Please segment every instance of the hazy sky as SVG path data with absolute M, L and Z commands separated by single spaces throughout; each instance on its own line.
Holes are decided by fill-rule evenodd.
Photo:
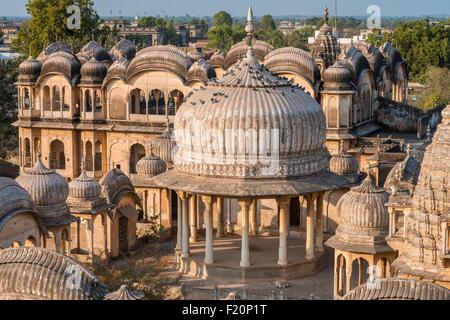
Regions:
M 255 15 L 259 16 L 269 13 L 273 15 L 320 15 L 326 3 L 332 9 L 334 0 L 207 0 L 94 0 L 95 6 L 100 15 L 109 16 L 112 9 L 113 15 L 126 15 L 130 16 L 139 15 L 171 15 L 181 16 L 187 14 L 194 16 L 200 16 L 211 15 L 220 10 L 226 10 L 234 16 L 245 16 L 247 5 L 251 2 L 253 6 Z M 369 5 L 375 4 L 380 6 L 382 15 L 391 16 L 408 16 L 442 14 L 450 15 L 450 0 L 338 0 L 338 15 L 344 15 L 361 16 L 366 15 L 366 10 Z M 28 0 L 0 0 L 0 16 L 26 15 L 25 5 Z

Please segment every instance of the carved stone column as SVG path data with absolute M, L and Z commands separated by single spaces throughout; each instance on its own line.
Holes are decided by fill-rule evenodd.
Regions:
M 241 256 L 240 267 L 250 267 L 249 240 L 249 209 L 253 199 L 248 199 L 243 199 L 239 200 L 239 202 L 241 209 L 242 222 L 241 231 Z
M 258 232 L 257 213 L 257 199 L 253 199 L 250 210 L 250 236 L 256 236 Z
M 305 257 L 308 261 L 315 258 L 314 247 L 314 201 L 316 196 L 315 194 L 311 194 L 307 196 L 307 212 L 306 235 L 306 253 Z
M 181 250 L 182 236 L 182 202 L 180 197 L 178 194 L 177 199 L 177 237 L 176 250 Z
M 317 197 L 316 204 L 316 244 L 317 248 L 320 252 L 324 252 L 323 239 L 323 193 L 319 193 Z
M 183 261 L 183 266 L 182 270 L 184 274 L 189 272 L 189 228 L 188 222 L 189 208 L 189 201 L 192 195 L 185 192 L 179 192 L 179 195 L 182 201 L 182 240 L 181 257 Z
M 289 208 L 290 198 L 278 198 L 277 201 L 280 210 L 279 211 L 279 254 L 278 265 L 283 265 L 281 266 L 287 265 L 287 240 L 288 236 L 287 223 Z
M 205 205 L 205 220 L 206 230 L 205 253 L 205 258 L 204 260 L 205 264 L 213 264 L 214 260 L 213 255 L 213 210 L 214 198 L 207 196 L 202 196 L 202 200 Z
M 190 242 L 193 243 L 198 241 L 197 236 L 197 196 L 193 195 L 190 200 L 190 217 L 189 221 L 190 229 Z
M 221 238 L 223 237 L 224 225 L 224 206 L 223 199 L 222 197 L 218 197 L 216 201 L 217 211 L 217 229 L 216 238 Z

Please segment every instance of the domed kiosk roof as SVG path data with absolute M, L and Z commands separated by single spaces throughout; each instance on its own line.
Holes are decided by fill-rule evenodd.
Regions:
M 4 250 L 0 250 L 0 300 L 102 300 L 107 292 L 107 288 L 102 284 L 89 269 L 79 263 L 70 257 L 52 250 L 42 248 L 26 247 L 19 248 L 9 248 Z M 72 285 L 74 272 L 79 275 L 79 285 Z
M 46 227 L 50 227 L 69 224 L 77 220 L 75 217 L 70 214 L 66 202 L 69 192 L 68 184 L 64 177 L 58 174 L 55 170 L 49 169 L 43 164 L 39 156 L 37 161 L 32 169 L 20 175 L 16 180 L 31 196 L 36 205 L 38 213 L 43 222 Z
M 252 47 L 253 18 L 250 13 L 247 28 L 247 54 L 243 60 L 229 69 L 223 78 L 208 81 L 204 87 L 193 90 L 177 113 L 175 119 L 175 133 L 178 149 L 174 159 L 175 169 L 155 177 L 155 181 L 162 186 L 193 193 L 204 194 L 217 194 L 240 197 L 250 196 L 269 197 L 280 195 L 296 195 L 333 189 L 345 185 L 345 180 L 328 171 L 329 154 L 325 147 L 325 118 L 321 106 L 310 96 L 298 87 L 272 73 L 265 67 L 259 64 Z
M 327 241 L 327 245 L 343 251 L 367 253 L 389 252 L 393 250 L 387 244 L 385 239 L 388 234 L 389 220 L 389 214 L 386 205 L 389 199 L 389 193 L 375 185 L 372 178 L 369 174 L 363 182 L 359 186 L 351 188 L 351 190 L 340 198 L 337 207 L 339 219 L 339 225 L 335 235 Z

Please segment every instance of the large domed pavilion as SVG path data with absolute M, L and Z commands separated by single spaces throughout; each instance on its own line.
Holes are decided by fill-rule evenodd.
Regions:
M 223 78 L 208 81 L 205 86 L 193 90 L 179 110 L 175 119 L 175 134 L 178 150 L 174 157 L 174 169 L 155 177 L 154 181 L 162 187 L 177 191 L 182 200 L 182 237 L 181 256 L 184 273 L 189 271 L 189 229 L 188 223 L 189 199 L 194 195 L 201 196 L 205 205 L 206 245 L 204 262 L 206 267 L 214 265 L 212 236 L 213 230 L 213 206 L 216 200 L 227 198 L 237 199 L 241 209 L 241 256 L 239 270 L 251 268 L 249 245 L 249 207 L 255 199 L 276 199 L 279 209 L 279 237 L 278 260 L 275 266 L 284 272 L 289 266 L 287 254 L 288 220 L 289 203 L 291 198 L 303 196 L 307 199 L 307 222 L 305 262 L 313 262 L 313 266 L 309 273 L 316 271 L 323 259 L 322 220 L 322 208 L 323 192 L 346 186 L 346 180 L 328 170 L 330 156 L 325 146 L 326 127 L 324 114 L 320 105 L 299 87 L 275 75 L 259 63 L 252 46 L 253 32 L 253 13 L 249 7 L 246 39 L 248 47 L 246 57 L 229 69 Z M 317 198 L 317 211 L 313 208 Z

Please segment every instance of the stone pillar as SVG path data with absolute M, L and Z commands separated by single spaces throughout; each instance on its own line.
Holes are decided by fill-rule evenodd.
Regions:
M 217 211 L 217 227 L 216 238 L 221 238 L 223 237 L 223 233 L 224 227 L 223 228 L 224 214 L 224 208 L 223 199 L 222 197 L 218 197 L 216 201 Z
M 253 199 L 250 210 L 250 236 L 256 236 L 258 232 L 257 213 L 257 199 Z
M 101 216 L 102 220 L 103 232 L 103 248 L 104 252 L 103 255 L 105 258 L 109 255 L 108 252 L 108 235 L 107 231 L 108 227 L 108 219 L 107 214 L 105 211 Z
M 228 198 L 226 200 L 227 208 L 226 231 L 229 235 L 230 234 L 234 231 L 233 230 L 231 222 L 231 200 L 232 199 Z
M 250 267 L 249 246 L 249 209 L 253 199 L 243 199 L 239 200 L 239 202 L 241 209 L 242 222 L 241 233 L 241 240 L 242 238 L 241 247 L 241 256 L 240 267 Z
M 81 227 L 81 223 L 79 219 L 77 222 L 77 250 L 78 252 L 76 253 L 80 253 L 81 245 L 81 237 L 80 239 L 81 233 L 80 229 Z
M 193 195 L 190 200 L 190 217 L 189 221 L 190 227 L 190 239 L 189 239 L 191 243 L 197 242 L 197 216 L 197 196 Z
M 55 250 L 56 252 L 61 253 L 61 247 L 62 249 L 61 242 L 61 236 L 62 230 L 59 228 L 58 228 L 53 231 L 54 236 L 55 248 Z
M 181 250 L 182 236 L 182 209 L 181 200 L 180 196 L 177 196 L 177 237 L 176 250 Z
M 197 222 L 197 230 L 203 229 L 202 228 L 201 214 L 200 207 L 200 197 L 197 197 L 196 210 L 197 210 L 196 214 Z
M 392 237 L 395 235 L 396 227 L 396 225 L 395 208 L 391 207 L 388 208 L 389 216 L 389 236 Z
M 352 268 L 352 264 L 350 260 L 351 259 L 348 259 L 349 263 L 346 264 L 346 285 L 344 294 L 348 293 L 351 289 L 351 284 Z
M 335 250 L 334 259 L 334 296 L 336 299 L 339 295 L 339 281 L 340 277 L 339 273 L 340 269 L 340 259 L 338 259 L 338 254 L 337 250 Z
M 287 265 L 287 241 L 288 235 L 287 224 L 288 214 L 289 210 L 290 198 L 278 198 L 277 201 L 279 208 L 279 254 L 278 265 L 283 265 L 281 266 Z
M 179 195 L 182 201 L 182 228 L 181 257 L 183 261 L 183 266 L 182 271 L 187 274 L 189 271 L 189 224 L 188 220 L 189 216 L 189 201 L 192 195 L 185 192 L 179 192 Z
M 213 207 L 214 201 L 212 197 L 202 196 L 202 200 L 205 205 L 205 215 L 204 213 L 205 219 L 206 230 L 205 253 L 205 258 L 204 260 L 205 264 L 213 264 L 214 261 L 213 256 Z
M 317 248 L 320 252 L 324 252 L 323 239 L 323 197 L 324 193 L 319 193 L 317 197 L 316 204 L 316 244 Z
M 93 260 L 94 256 L 94 223 L 96 216 L 94 215 L 87 219 L 87 229 L 89 245 L 89 255 Z
M 338 288 L 338 294 L 339 296 L 343 296 L 345 294 L 344 291 L 345 280 L 344 279 L 345 261 L 346 263 L 345 258 L 343 255 L 341 255 L 339 260 L 340 260 L 339 265 L 339 269 Z
M 306 235 L 306 253 L 305 257 L 308 261 L 315 258 L 314 249 L 314 201 L 316 196 L 315 194 L 311 194 L 307 196 L 307 212 Z

